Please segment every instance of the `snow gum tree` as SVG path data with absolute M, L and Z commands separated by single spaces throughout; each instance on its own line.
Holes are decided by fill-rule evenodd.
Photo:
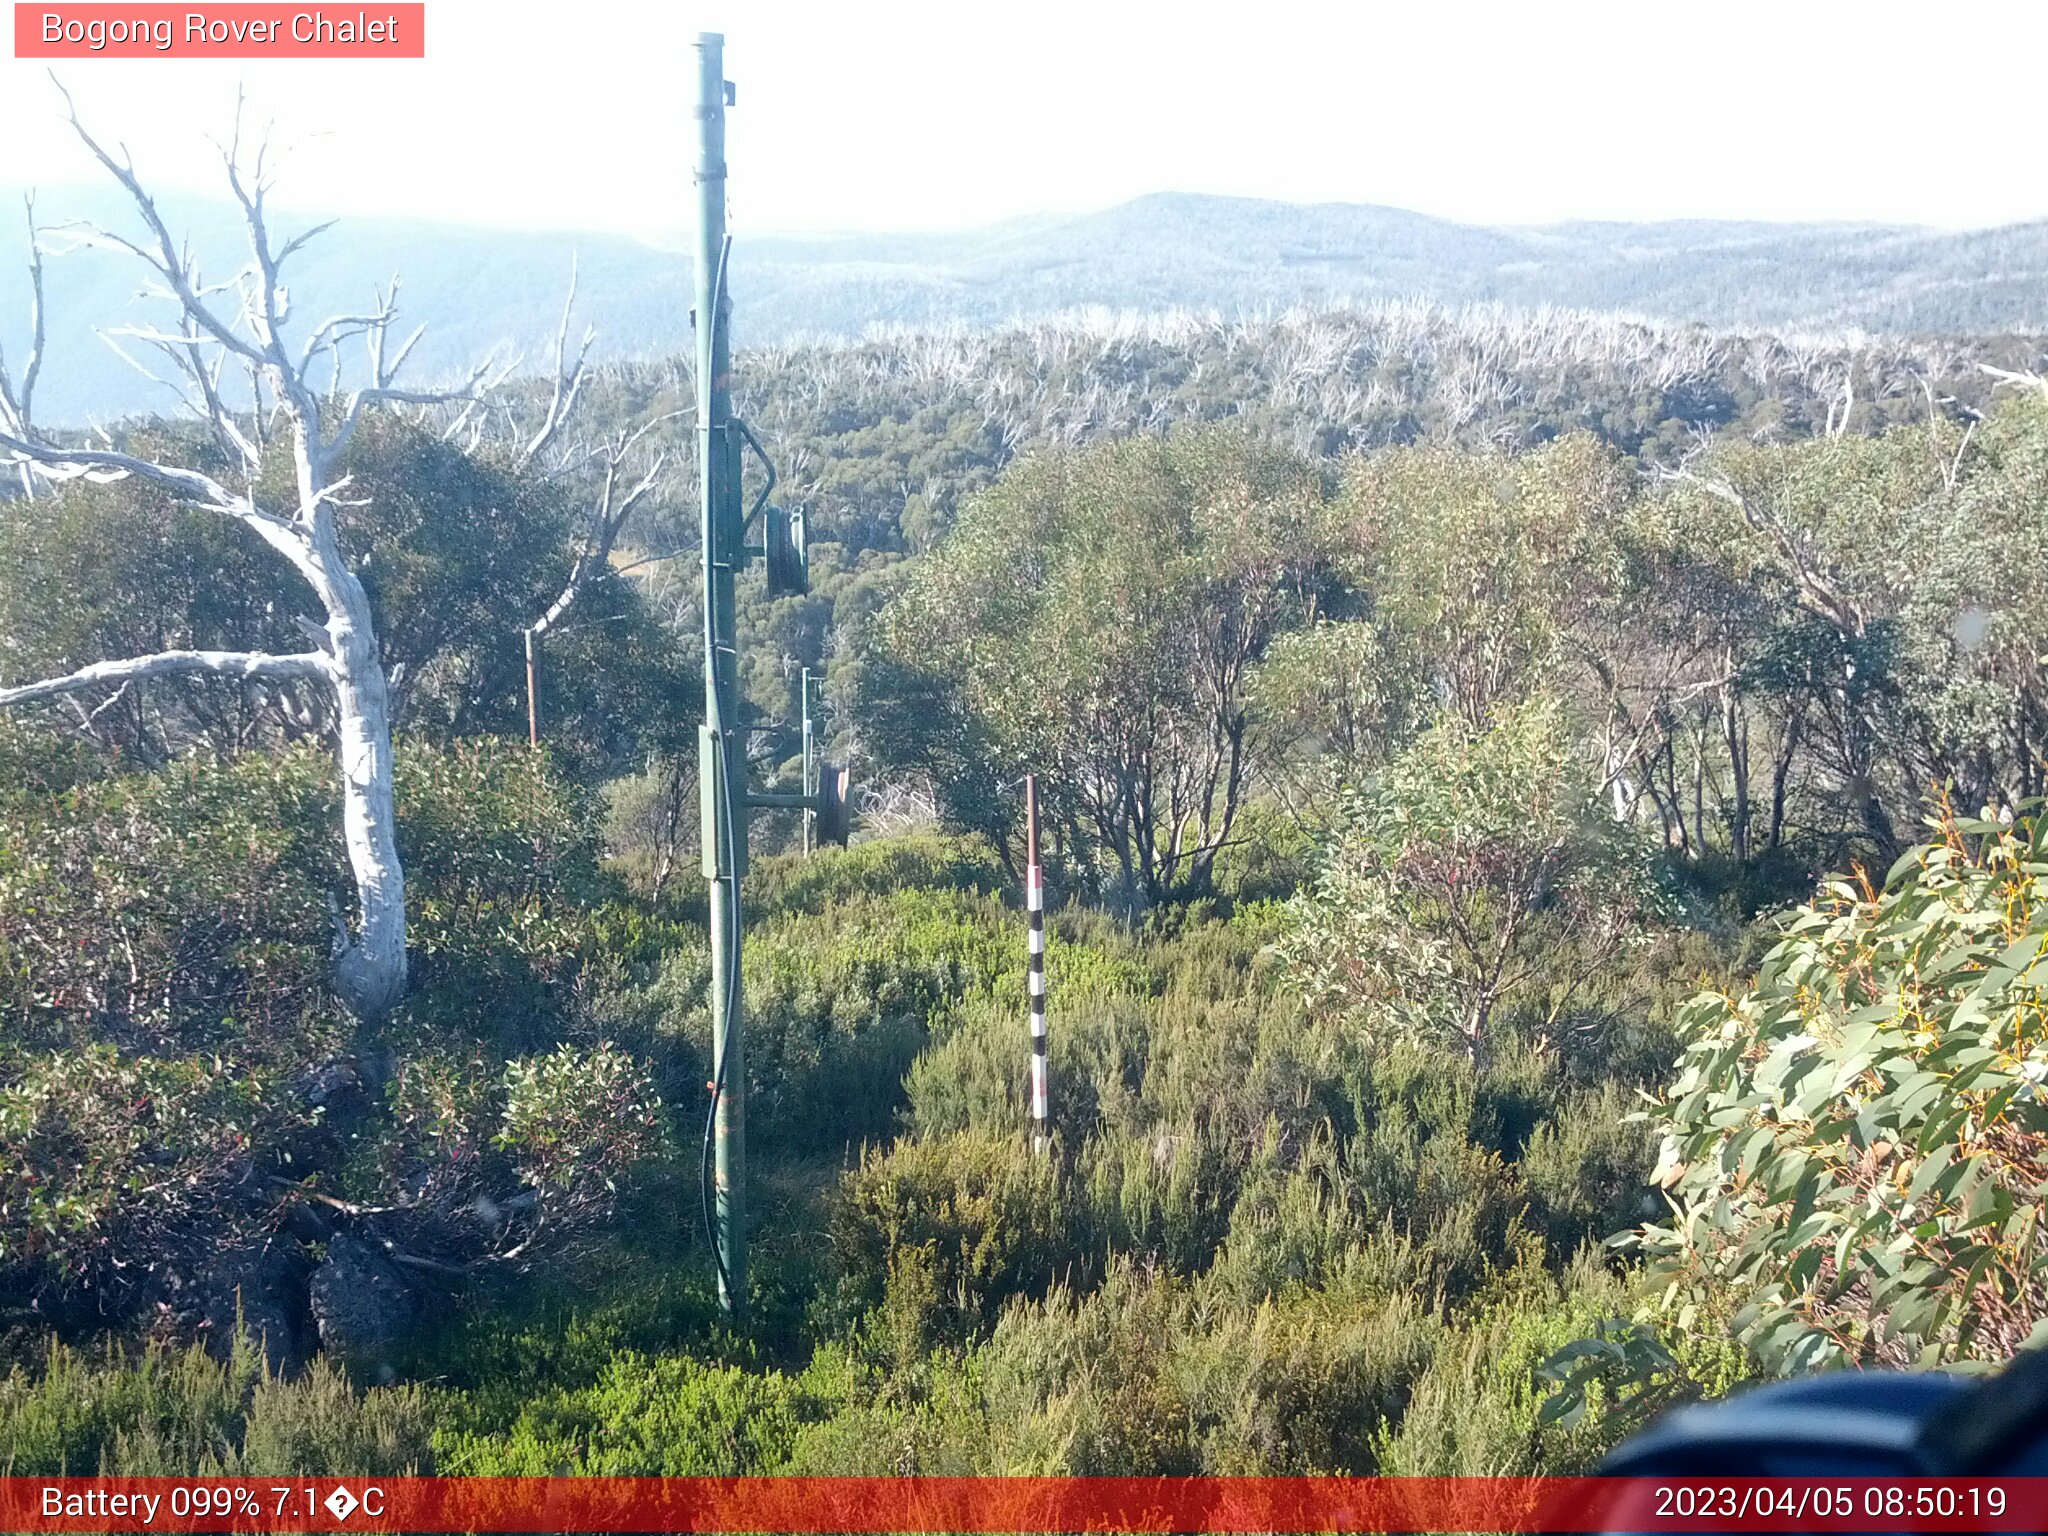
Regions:
M 333 981 L 343 1003 L 365 1023 L 380 1020 L 404 994 L 407 978 L 405 882 L 395 843 L 390 696 L 364 585 L 343 555 L 334 514 L 350 493 L 340 464 L 364 413 L 383 403 L 429 405 L 467 396 L 483 380 L 482 368 L 458 390 L 439 392 L 401 388 L 394 382 L 420 332 L 395 340 L 396 284 L 359 312 L 334 315 L 287 339 L 290 304 L 283 268 L 325 225 L 277 241 L 268 226 L 264 148 L 245 161 L 238 132 L 224 153 L 225 175 L 245 222 L 250 259 L 224 282 L 204 277 L 190 248 L 176 240 L 125 152 L 111 152 L 92 137 L 73 110 L 69 120 L 84 146 L 127 193 L 143 230 L 133 238 L 96 226 L 38 230 L 31 202 L 31 340 L 18 375 L 0 357 L 0 450 L 20 473 L 26 495 L 53 481 L 135 479 L 156 485 L 185 505 L 235 520 L 278 554 L 317 599 L 325 621 L 300 620 L 308 648 L 298 652 L 175 650 L 91 662 L 62 675 L 0 683 L 0 708 L 64 698 L 84 715 L 84 698 L 128 689 L 151 678 L 206 673 L 242 679 L 252 688 L 302 691 L 326 716 L 340 779 L 344 841 L 356 891 L 352 922 L 336 906 Z M 106 334 L 115 345 L 163 362 L 162 382 L 175 389 L 219 449 L 210 472 L 44 431 L 33 418 L 34 391 L 45 348 L 43 253 L 65 241 L 122 250 L 146 268 L 149 293 L 171 307 L 164 325 L 119 327 Z M 362 347 L 364 362 L 351 387 L 341 388 L 343 347 Z M 287 477 L 263 473 L 273 457 L 289 460 Z

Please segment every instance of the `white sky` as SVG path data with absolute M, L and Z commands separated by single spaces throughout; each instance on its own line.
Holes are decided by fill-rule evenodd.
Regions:
M 1498 5 L 1442 0 L 1256 0 L 1252 3 L 1031 0 L 655 3 L 650 0 L 429 0 L 425 61 L 71 60 L 58 66 L 94 129 L 128 141 L 147 180 L 164 187 L 219 188 L 209 135 L 224 132 L 238 80 L 292 152 L 274 200 L 288 207 L 663 236 L 687 226 L 690 42 L 698 29 L 722 29 L 739 97 L 728 139 L 736 230 L 953 228 L 1039 211 L 1090 210 L 1157 189 L 1390 204 L 1478 222 L 1671 217 L 1844 218 L 1977 225 L 2048 216 L 2036 106 L 2048 40 L 2048 4 L 1789 0 L 1526 0 Z M 90 170 L 59 121 L 42 62 L 0 59 L 0 182 L 76 183 Z M 375 8 L 375 0 L 327 0 L 330 14 Z

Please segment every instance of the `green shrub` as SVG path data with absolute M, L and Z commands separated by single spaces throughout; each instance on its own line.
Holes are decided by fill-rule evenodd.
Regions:
M 944 1034 L 912 1062 L 905 1084 L 909 1124 L 924 1134 L 943 1134 L 969 1127 L 998 1133 L 1022 1126 L 1028 1113 L 1029 1013 L 1022 985 L 1011 995 L 972 998 L 949 1022 Z M 1057 1003 L 1048 1005 L 1058 1024 L 1048 1030 L 1048 1067 L 1061 1133 L 1076 1142 L 1105 1124 L 1132 1125 L 1156 1028 L 1147 999 L 1118 992 L 1102 993 L 1062 984 Z M 1060 957 L 1057 950 L 1048 960 L 1049 971 Z
M 1375 1446 L 1378 1471 L 1388 1476 L 1504 1476 L 1569 1475 L 1587 1472 L 1620 1434 L 1603 1432 L 1598 1417 L 1570 1429 L 1546 1420 L 1542 1410 L 1549 1387 L 1538 1372 L 1555 1351 L 1591 1330 L 1624 1293 L 1618 1282 L 1592 1263 L 1580 1263 L 1560 1279 L 1524 1270 L 1511 1278 L 1505 1295 L 1441 1338 L 1429 1367 L 1416 1383 L 1404 1413 L 1378 1435 Z
M 601 946 L 587 913 L 605 891 L 575 794 L 529 749 L 475 741 L 445 752 L 408 742 L 398 754 L 399 837 L 409 871 L 415 987 L 377 1039 L 362 1038 L 328 993 L 329 895 L 348 888 L 336 824 L 332 762 L 315 748 L 178 762 L 155 774 L 88 776 L 54 794 L 0 787 L 0 1011 L 12 1026 L 0 1048 L 0 1301 L 67 1318 L 68 1298 L 90 1298 L 83 1316 L 113 1320 L 154 1298 L 189 1310 L 215 1256 L 278 1226 L 283 1183 L 310 1184 L 368 1206 L 402 1206 L 408 1237 L 457 1261 L 498 1235 L 473 1219 L 478 1199 L 511 1200 L 528 1173 L 549 1190 L 548 1236 L 569 1236 L 607 1205 L 611 1193 L 654 1130 L 646 1067 L 622 1047 L 596 1047 L 582 963 Z M 561 1176 L 578 1160 L 592 1165 L 585 1185 Z
M 1651 1190 L 1648 1180 L 1655 1156 L 1654 1138 L 1635 1115 L 1633 1099 L 1614 1084 L 1564 1098 L 1552 1120 L 1537 1128 L 1519 1162 L 1519 1172 L 1533 1199 L 1533 1216 L 1552 1251 L 1569 1254 L 1586 1243 L 1599 1241 L 1642 1217 Z
M 114 1036 L 143 1049 L 264 1049 L 276 1038 L 298 1042 L 308 1021 L 333 1011 L 323 986 L 329 933 L 324 893 L 345 887 L 334 828 L 332 766 L 310 749 L 221 765 L 198 758 L 180 761 L 155 774 L 93 778 L 50 796 L 11 784 L 0 788 L 0 1007 L 13 1045 L 86 1046 Z
M 1378 1468 L 1373 1435 L 1382 1424 L 1403 1414 L 1413 1383 L 1429 1364 L 1442 1327 L 1424 1300 L 1411 1293 L 1338 1290 L 1298 1291 L 1248 1310 L 1220 1309 L 1206 1328 L 1197 1313 L 1179 1345 L 1179 1371 L 1193 1405 L 1201 1467 L 1216 1475 L 1370 1474 Z
M 785 1471 L 800 1476 L 983 1476 L 1004 1469 L 996 1459 L 979 1364 L 974 1356 L 934 1355 L 906 1370 L 885 1372 L 856 1358 L 854 1353 L 835 1345 L 821 1349 L 803 1375 L 805 1383 L 829 1409 L 824 1417 L 799 1429 Z
M 1410 1384 L 1429 1360 L 1437 1325 L 1409 1296 L 1301 1291 L 1251 1307 L 1230 1304 L 1205 1285 L 1119 1260 L 1092 1293 L 1059 1287 L 1040 1302 L 1012 1305 L 975 1359 L 1000 1466 L 1007 1470 L 1073 1475 L 1264 1474 L 1372 1471 L 1372 1433 L 1387 1416 L 1399 1414 Z
M 254 1387 L 245 1421 L 240 1473 L 288 1476 L 355 1475 L 411 1475 L 435 1471 L 428 1400 L 420 1388 L 407 1386 L 354 1389 L 339 1369 L 317 1358 L 302 1378 L 294 1381 L 265 1380 Z M 172 1458 L 161 1467 L 162 1475 L 189 1472 L 189 1464 Z
M 552 1387 L 524 1405 L 511 1427 L 495 1432 L 449 1426 L 437 1436 L 438 1464 L 445 1473 L 473 1476 L 743 1476 L 778 1471 L 792 1451 L 799 1425 L 816 1413 L 801 1383 L 777 1371 L 750 1372 L 675 1355 L 653 1358 L 628 1350 L 615 1356 L 592 1385 L 571 1389 Z
M 607 867 L 624 875 L 636 890 L 658 903 L 698 882 L 699 812 L 694 760 L 651 754 L 644 768 L 614 780 L 603 787 L 602 838 Z
M 1229 1231 L 1233 1199 L 1242 1167 L 1222 1138 L 1198 1120 L 1161 1120 L 1140 1129 L 1105 1132 L 1089 1140 L 1077 1160 L 1076 1179 L 1092 1251 L 1121 1253 L 1186 1274 L 1206 1268 Z
M 1200 1470 L 1190 1401 L 1175 1369 L 1172 1342 L 1183 1328 L 1188 1297 L 1184 1281 L 1119 1261 L 1096 1290 L 1082 1294 L 1062 1285 L 1038 1303 L 1012 1303 L 979 1359 L 999 1455 L 1008 1468 L 1045 1475 L 1190 1475 Z
M 641 1063 L 606 1041 L 586 1050 L 564 1045 L 551 1054 L 508 1062 L 503 1076 L 503 1111 L 495 1143 L 512 1160 L 522 1182 L 538 1192 L 542 1219 L 559 1228 L 587 1223 L 613 1205 L 620 1188 L 642 1172 L 646 1164 L 667 1154 L 662 1106 Z
M 1290 1168 L 1280 1163 L 1275 1146 L 1248 1173 L 1231 1208 L 1231 1230 L 1207 1276 L 1241 1303 L 1253 1303 L 1287 1290 L 1324 1286 L 1371 1229 L 1354 1186 L 1344 1177 L 1340 1151 L 1328 1134 L 1312 1142 Z
M 1541 699 L 1496 709 L 1484 729 L 1449 714 L 1350 798 L 1315 887 L 1291 903 L 1294 921 L 1279 947 L 1312 1005 L 1339 1013 L 1352 1028 L 1372 1036 L 1430 1042 L 1486 1063 L 1510 1014 L 1541 999 L 1547 1024 L 1561 1015 L 1579 986 L 1636 935 L 1650 913 L 1653 894 L 1644 857 L 1601 806 L 1578 762 L 1561 705 Z
M 259 1349 L 243 1335 L 223 1362 L 200 1350 L 150 1346 L 131 1356 L 112 1345 L 93 1355 L 52 1342 L 37 1373 L 16 1367 L 0 1384 L 0 1475 L 399 1475 L 434 1471 L 424 1394 L 415 1387 L 353 1389 L 339 1372 L 318 1361 L 302 1379 L 286 1382 L 267 1376 Z
M 967 1002 L 943 1036 L 928 1045 L 910 1063 L 904 1080 L 905 1118 L 913 1133 L 927 1137 L 947 1135 L 971 1129 L 998 1135 L 1023 1125 L 1028 1115 L 1028 1026 L 1020 1026 L 1020 1009 L 1014 999 L 980 998 Z M 1062 1125 L 1074 1125 L 1074 1092 L 1061 1050 Z M 1062 1015 L 1061 1046 L 1075 1027 L 1070 1008 Z
M 250 1221 L 240 1199 L 252 1166 L 267 1164 L 310 1118 L 306 1108 L 270 1070 L 225 1071 L 194 1059 L 122 1058 L 111 1045 L 22 1055 L 0 1092 L 0 1279 L 71 1286 L 118 1273 L 137 1257 L 190 1246 L 194 1232 Z
M 946 1027 L 965 1001 L 988 997 L 1004 981 L 1023 994 L 1024 954 L 1021 925 L 1008 922 L 994 899 L 948 888 L 878 893 L 856 888 L 810 912 L 800 911 L 751 919 L 745 935 L 744 964 L 750 1139 L 765 1152 L 838 1156 L 846 1146 L 889 1136 L 904 1105 L 906 1075 L 934 1029 Z M 698 934 L 680 934 L 654 980 L 615 989 L 601 1011 L 639 1037 L 683 1047 L 662 1087 L 680 1103 L 699 1103 L 710 1057 L 708 952 Z
M 916 890 L 977 895 L 1000 893 L 1013 885 L 990 846 L 979 838 L 919 835 L 864 842 L 846 849 L 824 848 L 808 858 L 787 855 L 760 859 L 750 868 L 746 892 L 751 907 L 763 915 L 816 914 L 829 905 L 852 898 Z
M 1011 1296 L 1038 1294 L 1080 1260 L 1068 1222 L 1055 1161 L 1032 1152 L 1027 1139 L 968 1132 L 867 1152 L 845 1177 L 831 1232 L 847 1298 L 857 1307 L 880 1308 L 889 1340 L 899 1361 L 922 1355 L 935 1343 L 959 1340 L 993 1320 L 1000 1305 Z
M 579 1005 L 575 989 L 583 961 L 595 947 L 587 912 L 606 893 L 599 879 L 587 807 L 573 787 L 524 744 L 478 738 L 439 752 L 404 743 L 398 755 L 399 850 L 408 876 L 409 947 L 415 974 L 412 993 L 391 1032 L 400 1040 L 446 1041 L 452 1033 L 477 1041 L 499 1055 L 514 1056 L 553 1044 L 565 1017 Z
M 1943 818 L 1935 841 L 1900 858 L 1882 889 L 1835 878 L 1798 913 L 1747 994 L 1704 993 L 1685 1017 L 1693 1040 L 1651 1120 L 1664 1139 L 1656 1177 L 1672 1192 L 1672 1218 L 1635 1234 L 1654 1311 L 1683 1328 L 1727 1297 L 1736 1334 L 1770 1369 L 1789 1372 L 1830 1364 L 1960 1365 L 1993 1363 L 2042 1333 L 2048 1314 L 2048 1235 L 2041 1232 L 2039 1176 L 2048 1126 L 2040 1085 L 2048 1075 L 2048 879 L 2048 818 L 2034 813 L 2012 824 Z

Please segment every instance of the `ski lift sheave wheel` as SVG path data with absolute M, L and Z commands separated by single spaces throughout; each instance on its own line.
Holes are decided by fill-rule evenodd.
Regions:
M 849 841 L 851 826 L 851 769 L 846 763 L 826 763 L 821 766 L 818 794 L 817 830 L 820 843 L 830 842 L 845 848 Z
M 809 592 L 806 518 L 802 509 L 791 510 L 770 505 L 766 510 L 764 545 L 768 589 L 771 596 L 805 595 Z

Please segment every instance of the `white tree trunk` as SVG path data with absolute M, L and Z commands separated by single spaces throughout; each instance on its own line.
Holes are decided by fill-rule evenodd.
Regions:
M 343 569 L 336 584 L 340 607 L 328 626 L 334 645 L 338 761 L 343 793 L 343 833 L 358 898 L 358 929 L 335 961 L 335 982 L 344 1002 L 359 1019 L 381 1019 L 403 995 L 407 979 L 405 883 L 395 839 L 394 762 L 386 678 L 372 628 L 366 594 L 354 574 Z
M 245 214 L 253 262 L 226 285 L 203 284 L 188 249 L 175 240 L 124 155 L 118 160 L 92 139 L 73 112 L 70 122 L 87 148 L 128 192 L 150 235 L 140 242 L 90 228 L 78 237 L 126 251 L 151 269 L 158 290 L 179 306 L 177 331 L 125 328 L 116 333 L 148 343 L 170 360 L 193 412 L 210 426 L 223 453 L 240 460 L 239 482 L 114 451 L 51 442 L 32 423 L 31 400 L 43 342 L 40 252 L 31 208 L 32 340 L 19 387 L 0 357 L 0 459 L 52 480 L 138 477 L 165 489 L 182 503 L 239 521 L 283 557 L 319 597 L 328 623 L 306 624 L 320 650 L 303 655 L 186 651 L 95 664 L 66 676 L 0 690 L 0 707 L 163 675 L 203 672 L 233 676 L 294 678 L 325 683 L 335 703 L 344 842 L 357 895 L 356 925 L 336 935 L 334 979 L 338 997 L 360 1021 L 374 1026 L 398 1003 L 407 985 L 405 886 L 396 840 L 389 697 L 367 594 L 340 549 L 333 512 L 348 476 L 336 473 L 364 409 L 379 401 L 430 404 L 472 398 L 488 363 L 455 392 L 423 392 L 395 387 L 394 379 L 419 333 L 387 351 L 396 287 L 369 313 L 336 316 L 314 327 L 301 347 L 287 347 L 281 331 L 290 304 L 279 270 L 319 229 L 274 246 L 265 223 L 263 153 L 257 152 L 253 181 L 245 181 L 237 141 L 225 152 L 229 184 Z M 289 425 L 296 473 L 292 505 L 263 505 L 263 422 L 277 415 Z M 369 353 L 369 383 L 350 392 L 308 381 L 325 361 L 339 381 L 338 347 L 346 339 L 362 339 Z M 231 361 L 247 369 L 258 392 L 245 422 L 224 404 L 219 388 L 221 365 Z M 209 307 L 206 296 L 226 286 L 240 301 L 234 313 Z M 556 424 L 575 399 L 572 390 L 550 413 Z

